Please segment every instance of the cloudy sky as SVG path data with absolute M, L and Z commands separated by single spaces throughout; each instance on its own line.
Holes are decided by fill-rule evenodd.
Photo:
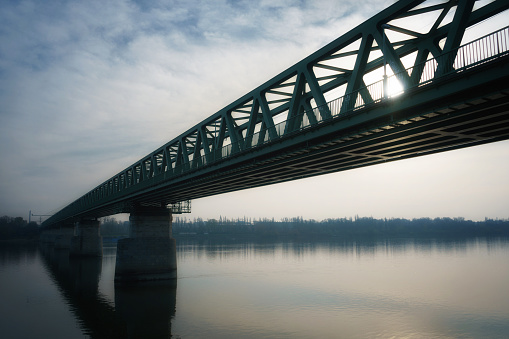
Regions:
M 38 214 L 52 214 L 145 155 L 375 14 L 394 1 L 367 0 L 293 1 L 288 0 L 140 1 L 16 1 L 0 1 L 0 215 L 28 217 L 28 211 Z M 509 141 L 483 146 L 228 194 L 193 201 L 193 212 L 190 217 L 214 218 L 225 217 L 301 217 L 319 219 L 354 216 L 393 217 L 464 217 L 470 219 L 509 218 Z

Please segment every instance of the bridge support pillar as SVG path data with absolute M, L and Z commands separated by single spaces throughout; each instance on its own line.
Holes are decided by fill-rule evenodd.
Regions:
M 45 244 L 52 245 L 55 243 L 57 235 L 57 231 L 58 230 L 54 229 L 43 230 L 40 236 L 40 242 Z
M 176 244 L 175 239 L 171 237 L 171 231 L 172 215 L 170 210 L 166 208 L 148 207 L 139 207 L 130 215 L 130 237 L 118 240 L 117 247 L 115 278 L 115 283 L 136 283 L 154 281 L 165 281 L 176 279 L 177 275 L 176 250 Z
M 77 231 L 77 235 L 73 237 L 71 241 L 70 252 L 70 256 L 102 256 L 102 237 L 100 234 L 100 222 L 97 220 L 90 220 L 86 219 L 80 221 L 78 225 Z
M 72 238 L 75 236 L 75 229 L 74 224 L 67 224 L 69 225 L 64 225 L 59 229 L 57 234 L 55 238 L 54 248 L 57 249 L 70 249 L 71 245 Z

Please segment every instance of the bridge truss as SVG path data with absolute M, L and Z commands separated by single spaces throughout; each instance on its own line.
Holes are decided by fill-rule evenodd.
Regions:
M 498 15 L 508 16 L 509 2 L 498 0 L 480 4 L 473 0 L 426 1 L 422 0 L 408 1 L 403 0 L 396 3 L 196 125 L 96 187 L 46 221 L 46 225 L 81 217 L 96 217 L 130 211 L 135 204 L 158 205 L 172 204 L 175 212 L 181 212 L 189 206 L 181 203 L 195 198 L 317 175 L 505 139 L 509 138 L 508 76 L 509 27 L 462 45 L 467 29 Z

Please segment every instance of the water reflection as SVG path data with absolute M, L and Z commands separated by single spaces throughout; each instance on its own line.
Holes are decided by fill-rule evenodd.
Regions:
M 171 318 L 175 315 L 176 292 L 176 285 L 116 287 L 114 303 L 99 292 L 99 283 L 101 276 L 102 258 L 69 258 L 69 251 L 41 247 L 43 262 L 49 276 L 58 288 L 78 321 L 83 332 L 92 338 L 171 338 Z
M 131 287 L 127 286 L 117 287 L 115 290 L 115 300 L 116 310 L 126 324 L 129 338 L 171 338 L 171 323 L 170 319 L 175 315 L 176 293 L 176 286 L 166 285 L 156 285 L 154 286 L 141 286 Z
M 36 259 L 38 251 L 38 246 L 35 244 L 27 244 L 22 246 L 18 245 L 0 245 L 0 268 L 9 265 L 13 265 L 18 266 L 30 264 L 34 263 Z
M 216 338 L 231 337 L 254 338 L 308 338 L 312 337 L 329 338 L 411 337 L 428 338 L 458 337 L 481 338 L 506 338 L 509 330 L 509 298 L 507 287 L 509 280 L 509 270 L 507 265 L 508 241 L 501 239 L 460 238 L 423 239 L 373 238 L 313 239 L 255 239 L 178 238 L 179 278 L 179 311 L 173 323 L 174 333 L 183 336 Z M 187 314 L 195 321 L 192 330 L 188 329 Z
M 176 286 L 119 287 L 114 285 L 115 247 L 105 248 L 103 259 L 69 259 L 68 252 L 30 247 L 0 249 L 0 331 L 2 338 L 50 337 L 55 338 L 261 338 L 319 338 L 414 337 L 433 338 L 454 337 L 483 338 L 506 338 L 509 331 L 509 267 L 507 263 L 509 244 L 507 239 L 454 238 L 428 239 L 337 238 L 323 239 L 231 239 L 189 237 L 178 239 L 179 284 L 178 309 L 176 313 Z
M 410 250 L 424 253 L 434 251 L 449 253 L 460 253 L 481 245 L 496 248 L 499 238 L 490 239 L 480 238 L 375 238 L 369 237 L 317 239 L 266 239 L 262 238 L 258 239 L 227 238 L 183 237 L 178 239 L 177 251 L 180 258 L 184 258 L 190 255 L 200 258 L 205 257 L 212 259 L 222 259 L 230 257 L 248 257 L 259 254 L 266 256 L 275 255 L 276 252 L 281 252 L 285 255 L 296 257 L 303 257 L 314 253 L 318 250 L 322 251 L 327 250 L 331 253 L 349 255 L 354 255 L 358 257 L 371 257 L 381 252 L 401 254 Z

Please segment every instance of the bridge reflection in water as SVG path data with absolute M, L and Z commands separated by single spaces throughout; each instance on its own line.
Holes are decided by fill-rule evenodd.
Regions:
M 114 293 L 114 301 L 109 299 L 99 290 L 99 284 L 102 272 L 102 257 L 75 257 L 69 256 L 69 250 L 58 250 L 48 246 L 40 246 L 44 266 L 50 277 L 57 287 L 79 323 L 83 333 L 93 338 L 171 338 L 171 319 L 175 315 L 176 295 L 176 279 L 162 283 L 131 286 L 115 286 Z

